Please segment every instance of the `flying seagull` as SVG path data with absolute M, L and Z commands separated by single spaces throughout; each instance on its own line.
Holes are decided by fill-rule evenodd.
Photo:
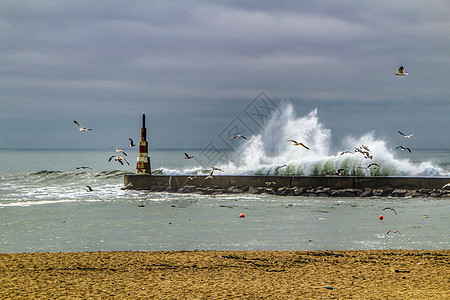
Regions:
M 379 167 L 379 165 L 375 163 L 372 163 L 370 164 L 366 167 L 359 167 L 357 168 L 366 169 L 370 169 L 370 167 L 374 166 Z
M 239 135 L 237 135 L 233 137 L 230 141 L 232 141 L 236 139 L 236 138 L 240 138 L 247 139 L 245 136 Z
M 278 166 L 277 166 L 275 171 L 279 171 L 278 170 L 287 166 L 286 164 Z
M 114 156 L 114 155 L 110 157 L 108 161 L 109 163 L 113 158 L 116 162 L 117 161 L 123 165 L 123 160 L 129 165 L 130 165 L 128 161 L 124 158 L 119 156 Z
M 397 230 L 390 230 L 385 234 L 388 235 L 390 233 L 395 233 L 402 234 Z
M 127 156 L 127 155 L 123 150 L 119 149 L 116 147 L 112 146 L 112 148 L 114 148 L 116 152 L 122 153 L 123 155 Z
M 190 156 L 186 153 L 184 153 L 185 157 L 185 159 L 190 159 L 194 157 L 195 156 Z
M 294 146 L 301 146 L 308 150 L 310 150 L 307 146 L 300 142 L 298 142 L 294 140 L 287 140 L 291 142 L 292 142 Z
M 209 174 L 209 175 L 205 177 L 205 180 L 212 178 L 213 178 L 213 174 L 214 170 L 212 170 Z
M 409 73 L 404 73 L 404 67 L 402 66 L 398 69 L 398 73 L 394 75 L 401 76 L 407 76 L 408 74 Z
M 335 174 L 335 175 L 339 175 L 340 176 L 345 175 L 342 173 L 346 170 L 342 168 L 340 169 L 338 169 L 336 173 Z
M 347 154 L 353 154 L 353 152 L 347 150 L 342 152 L 339 154 L 341 155 L 349 153 Z
M 212 166 L 214 167 L 211 167 L 213 171 L 217 171 L 215 170 L 223 172 L 225 172 L 221 169 L 219 168 Z
M 394 211 L 394 212 L 397 216 L 397 213 L 395 209 L 393 208 L 387 207 L 383 209 L 383 211 L 386 210 L 390 210 Z
M 406 138 L 410 138 L 416 134 L 414 133 L 415 134 L 406 135 L 403 133 L 399 131 L 397 132 Z
M 130 138 L 129 139 L 130 143 L 128 147 L 134 147 L 137 145 L 135 145 L 133 140 Z
M 93 130 L 92 129 L 83 127 L 76 121 L 74 119 L 74 123 L 78 126 L 80 131 L 84 132 L 89 131 Z
M 359 148 L 355 148 L 355 152 L 359 152 L 359 153 L 363 154 L 363 156 L 367 159 L 371 159 L 373 158 L 368 151 L 364 151 Z
M 88 169 L 92 170 L 92 168 L 87 166 L 80 166 L 75 169 Z
M 399 149 L 399 147 L 402 151 L 407 150 L 411 153 L 411 149 L 406 147 L 400 146 L 396 147 L 396 149 Z
M 90 192 L 94 191 L 93 190 L 91 187 L 92 186 L 85 186 L 87 187 L 87 191 Z

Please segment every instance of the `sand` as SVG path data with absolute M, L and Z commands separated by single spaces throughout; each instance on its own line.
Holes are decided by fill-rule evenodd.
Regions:
M 449 264 L 450 250 L 429 251 L 403 250 L 378 250 L 374 251 L 181 251 L 159 252 L 105 252 L 0 254 L 0 299 L 7 299 L 166 299 L 450 299 L 449 288 L 450 279 Z

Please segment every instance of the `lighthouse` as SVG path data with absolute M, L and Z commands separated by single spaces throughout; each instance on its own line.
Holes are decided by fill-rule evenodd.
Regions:
M 148 154 L 148 144 L 146 140 L 145 114 L 144 112 L 142 118 L 141 139 L 139 143 L 139 154 L 137 158 L 136 169 L 136 174 L 139 175 L 151 175 L 151 169 L 150 160 Z

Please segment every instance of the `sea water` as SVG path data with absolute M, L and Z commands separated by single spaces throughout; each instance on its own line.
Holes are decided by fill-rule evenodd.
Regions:
M 159 250 L 305 250 L 350 249 L 449 249 L 448 215 L 450 204 L 445 198 L 389 198 L 383 197 L 361 198 L 332 198 L 239 194 L 207 195 L 123 190 L 123 175 L 134 173 L 137 149 L 129 147 L 127 159 L 131 166 L 108 160 L 115 152 L 111 149 L 87 150 L 28 150 L 6 149 L 0 150 L 0 252 Z M 344 149 L 333 149 L 329 142 L 329 131 L 320 124 L 314 112 L 304 117 L 296 117 L 288 108 L 284 113 L 283 126 L 273 120 L 260 134 L 248 138 L 238 150 L 228 151 L 230 160 L 215 165 L 224 170 L 223 174 L 272 174 L 329 175 L 337 168 L 344 167 L 351 176 L 449 176 L 450 154 L 447 150 L 396 152 L 388 147 L 387 143 L 370 133 L 358 138 L 348 138 Z M 184 159 L 184 152 L 199 157 L 201 150 L 150 150 L 152 169 L 163 174 L 208 174 L 210 166 L 201 165 L 198 161 Z M 362 144 L 368 146 L 379 169 L 361 173 L 358 167 L 368 162 L 358 153 L 340 155 L 341 151 L 358 147 Z M 307 151 L 285 143 L 288 138 L 306 142 L 311 150 Z M 276 166 L 284 163 L 289 166 L 277 173 Z M 279 133 L 279 140 L 273 140 L 273 131 Z M 387 207 L 395 208 L 397 214 L 390 210 L 382 210 Z M 76 169 L 87 165 L 92 169 Z M 390 229 L 399 232 L 387 234 Z M 93 187 L 90 193 L 87 186 Z

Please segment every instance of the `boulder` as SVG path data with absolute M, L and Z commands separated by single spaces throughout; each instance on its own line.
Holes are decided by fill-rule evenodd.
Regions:
M 408 192 L 406 190 L 402 189 L 396 189 L 390 194 L 393 196 L 397 197 L 401 197 L 406 196 L 404 195 Z
M 294 187 L 293 190 L 293 194 L 296 196 L 298 196 L 304 193 L 305 190 L 302 188 Z

